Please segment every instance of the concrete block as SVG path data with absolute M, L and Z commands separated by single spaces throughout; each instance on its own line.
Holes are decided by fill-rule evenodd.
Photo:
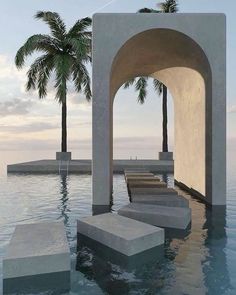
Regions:
M 76 270 L 79 271 L 87 270 L 87 258 L 86 260 L 87 255 L 91 256 L 95 262 L 99 261 L 103 263 L 109 264 L 114 264 L 121 267 L 123 271 L 133 272 L 137 270 L 137 268 L 142 267 L 146 264 L 152 263 L 154 261 L 159 261 L 163 260 L 164 256 L 164 244 L 152 248 L 137 254 L 130 256 L 125 255 L 102 244 L 96 241 L 78 233 L 77 236 L 77 253 L 78 253 L 77 257 Z M 96 268 L 98 271 L 99 273 L 99 268 Z M 83 266 L 85 263 L 85 269 Z M 103 266 L 103 269 L 107 268 Z
M 127 256 L 131 256 L 142 252 L 152 248 L 164 244 L 164 233 L 163 229 L 157 228 L 138 221 L 134 220 L 112 213 L 101 214 L 101 215 L 86 217 L 78 220 L 77 225 L 77 229 L 78 233 L 86 236 L 110 248 Z
M 134 187 L 130 188 L 130 194 L 133 195 L 131 196 L 140 194 L 143 195 L 178 195 L 177 191 L 171 188 L 149 188 L 151 187 L 143 188 L 137 187 L 133 188 Z
M 150 181 L 155 181 L 153 182 L 157 181 L 160 181 L 160 178 L 153 176 L 149 177 L 148 175 L 148 177 L 146 176 L 142 177 L 144 176 L 127 176 L 126 179 L 127 183 L 129 181 L 143 181 L 141 180 Z
M 145 172 L 141 173 L 143 172 L 136 172 L 138 173 L 133 172 L 131 173 L 125 173 L 125 178 L 128 177 L 132 177 L 130 176 L 137 177 L 139 176 L 144 177 L 153 177 L 154 175 L 153 173 Z
M 56 152 L 56 160 L 67 161 L 71 160 L 71 152 Z
M 128 181 L 127 185 L 128 185 L 129 188 L 166 188 L 167 186 L 168 185 L 164 182 L 162 182 L 158 180 L 159 181 Z
M 70 252 L 65 232 L 64 226 L 62 222 L 46 222 L 42 223 L 17 225 L 9 245 L 5 256 L 3 260 L 3 278 L 7 279 L 39 275 L 66 272 L 70 272 Z
M 173 160 L 173 152 L 159 152 L 159 160 Z
M 163 206 L 174 207 L 189 207 L 189 201 L 185 198 L 183 196 L 177 195 L 179 196 L 173 195 L 132 195 L 131 197 L 131 201 L 134 203 L 141 203 L 157 205 Z
M 149 173 L 151 172 L 145 168 L 127 168 L 129 169 L 125 169 L 124 172 L 125 173 L 137 173 L 141 172 L 144 173 L 142 172 Z
M 191 220 L 191 209 L 187 208 L 159 206 L 139 203 L 132 203 L 126 206 L 125 206 L 118 211 L 119 215 L 134 219 L 143 222 L 153 225 L 161 227 L 180 229 L 186 229 L 189 224 Z

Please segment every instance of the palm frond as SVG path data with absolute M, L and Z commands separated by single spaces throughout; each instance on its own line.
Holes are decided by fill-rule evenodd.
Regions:
M 24 45 L 17 51 L 15 58 L 15 63 L 17 67 L 17 68 L 21 68 L 24 66 L 25 60 L 26 57 L 31 55 L 34 51 L 42 51 L 49 54 L 53 54 L 57 53 L 58 49 L 57 44 L 54 39 L 47 35 L 37 34 L 28 38 Z
M 63 39 L 66 34 L 66 26 L 62 19 L 60 18 L 59 14 L 55 12 L 45 11 L 38 11 L 35 16 L 36 19 L 41 19 L 46 23 L 49 25 L 52 35 L 59 40 L 63 40 Z
M 46 96 L 47 92 L 47 85 L 50 75 L 50 74 L 53 69 L 53 55 L 46 54 L 36 59 L 34 63 L 31 66 L 27 73 L 28 80 L 27 81 L 26 86 L 26 90 L 29 91 L 29 90 L 38 88 L 39 96 L 39 98 L 42 98 Z
M 124 84 L 124 89 L 126 89 L 133 85 L 134 84 L 136 79 L 134 78 L 132 79 L 131 79 L 125 83 Z
M 54 56 L 54 61 L 56 77 L 55 81 L 56 95 L 56 99 L 60 102 L 58 103 L 63 103 L 66 98 L 67 90 L 67 82 L 69 79 L 71 72 L 71 67 L 73 63 L 73 60 L 70 55 L 60 54 L 56 56 Z
M 147 83 L 148 77 L 142 77 L 138 78 L 136 83 L 135 86 L 135 90 L 139 92 L 138 95 L 138 102 L 141 104 L 143 104 L 145 101 L 147 94 Z
M 161 12 L 166 13 L 174 13 L 178 12 L 178 2 L 175 0 L 165 0 L 165 1 L 158 4 L 158 5 L 160 8 Z
M 160 95 L 162 94 L 163 90 L 163 83 L 156 79 L 153 79 L 153 85 L 156 92 Z
M 72 55 L 73 55 L 73 51 L 75 55 L 79 60 L 87 61 L 85 62 L 90 62 L 91 60 L 91 40 L 86 38 L 80 37 L 82 38 L 71 38 L 67 39 L 67 45 L 68 43 L 71 47 L 72 51 Z
M 92 95 L 90 87 L 91 82 L 90 79 L 86 66 L 82 63 L 78 63 L 78 61 L 74 61 L 76 62 L 73 65 L 73 71 L 72 75 L 76 90 L 79 92 L 83 91 L 85 95 L 87 100 L 90 101 L 92 97 Z
M 87 17 L 82 19 L 81 19 L 76 22 L 73 27 L 69 30 L 68 35 L 69 36 L 74 37 L 81 33 L 84 33 L 82 34 L 88 37 L 91 37 L 91 32 L 86 32 L 84 31 L 90 27 L 92 22 L 91 18 Z

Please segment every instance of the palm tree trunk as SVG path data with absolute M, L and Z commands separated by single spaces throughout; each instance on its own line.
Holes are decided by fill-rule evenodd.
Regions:
M 62 130 L 61 147 L 61 152 L 67 152 L 67 112 L 66 97 L 62 103 L 62 125 L 61 123 Z
M 163 137 L 162 148 L 162 152 L 168 152 L 168 133 L 167 126 L 168 122 L 167 115 L 167 88 L 164 84 L 163 86 L 163 99 L 162 103 L 163 121 Z

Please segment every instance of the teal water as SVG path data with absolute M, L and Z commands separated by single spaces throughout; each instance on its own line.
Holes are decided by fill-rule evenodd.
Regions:
M 192 210 L 192 227 L 184 236 L 174 236 L 170 234 L 166 239 L 163 260 L 152 260 L 147 264 L 143 264 L 131 270 L 113 262 L 108 259 L 97 256 L 95 251 L 86 246 L 77 253 L 76 220 L 80 217 L 92 214 L 91 203 L 91 175 L 71 175 L 67 176 L 53 175 L 4 175 L 0 177 L 1 186 L 0 195 L 0 290 L 2 290 L 2 259 L 16 224 L 52 220 L 64 220 L 71 251 L 72 270 L 71 277 L 71 289 L 70 294 L 87 294 L 91 295 L 108 294 L 150 294 L 199 295 L 203 294 L 218 295 L 236 295 L 236 289 L 236 167 L 235 162 L 231 160 L 228 172 L 228 182 L 227 205 L 226 210 L 217 211 L 208 209 L 205 205 L 187 194 L 184 195 L 189 199 Z M 114 175 L 114 193 L 112 210 L 115 211 L 128 202 L 126 186 L 122 175 Z M 59 294 L 51 289 L 40 293 L 36 290 L 30 294 Z M 161 175 L 167 179 L 169 186 L 173 186 L 173 175 Z

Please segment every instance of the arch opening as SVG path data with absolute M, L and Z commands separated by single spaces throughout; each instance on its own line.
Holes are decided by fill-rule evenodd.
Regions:
M 211 87 L 211 72 L 209 63 L 205 54 L 198 44 L 184 34 L 173 30 L 163 29 L 152 29 L 138 34 L 129 39 L 119 50 L 116 55 L 112 64 L 110 78 L 110 99 L 114 102 L 115 95 L 122 84 L 130 79 L 139 76 L 150 76 L 159 80 L 167 86 L 173 97 L 174 103 L 175 133 L 174 147 L 175 169 L 174 176 L 176 180 L 197 192 L 202 196 L 206 196 L 206 178 L 208 177 L 206 169 L 206 152 L 210 154 L 209 147 L 206 143 L 210 141 L 206 139 L 206 104 L 211 102 L 211 96 L 207 94 Z

